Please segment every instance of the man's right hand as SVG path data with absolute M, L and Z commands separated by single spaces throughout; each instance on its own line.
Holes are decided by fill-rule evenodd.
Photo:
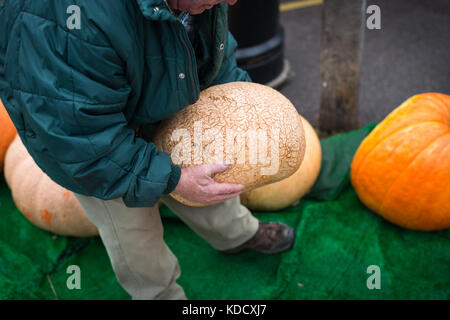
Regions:
M 190 202 L 199 203 L 210 205 L 222 202 L 229 199 L 236 197 L 244 190 L 245 186 L 240 184 L 220 183 L 217 182 L 211 177 L 215 174 L 225 171 L 230 166 L 227 164 L 213 164 L 209 165 L 203 165 L 184 168 L 181 171 L 181 176 L 178 184 L 173 193 L 179 195 Z

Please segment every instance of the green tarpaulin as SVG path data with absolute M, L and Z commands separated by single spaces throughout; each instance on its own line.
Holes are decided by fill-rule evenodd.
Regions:
M 178 258 L 182 272 L 179 282 L 184 288 L 189 299 L 450 299 L 450 230 L 435 232 L 421 232 L 406 230 L 391 224 L 367 209 L 361 204 L 349 182 L 349 170 L 352 157 L 361 142 L 374 126 L 373 124 L 362 129 L 322 140 L 323 160 L 321 173 L 311 192 L 298 205 L 279 212 L 254 214 L 262 221 L 282 221 L 295 228 L 297 233 L 294 247 L 289 251 L 278 255 L 270 256 L 249 252 L 229 256 L 217 252 L 173 215 L 165 206 L 161 208 L 165 230 L 166 242 Z M 129 299 L 128 294 L 118 285 L 105 250 L 99 238 L 80 239 L 57 236 L 39 229 L 28 222 L 15 207 L 4 179 L 0 178 L 0 299 Z M 70 274 L 66 269 L 71 265 L 78 265 L 81 271 L 81 289 L 70 290 L 66 284 Z M 368 266 L 379 266 L 380 289 L 369 289 L 367 284 L 374 272 Z

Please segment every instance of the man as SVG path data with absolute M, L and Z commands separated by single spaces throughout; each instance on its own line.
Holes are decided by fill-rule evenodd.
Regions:
M 97 227 L 119 282 L 134 299 L 186 299 L 184 291 L 176 282 L 180 272 L 177 260 L 163 241 L 163 228 L 156 204 L 159 198 L 189 226 L 216 249 L 228 253 L 236 253 L 248 248 L 265 253 L 277 253 L 286 250 L 292 245 L 294 234 L 292 229 L 281 223 L 259 223 L 239 201 L 242 185 L 216 183 L 211 176 L 228 168 L 225 164 L 207 165 L 181 169 L 171 163 L 168 154 L 159 151 L 151 141 L 158 122 L 197 100 L 201 90 L 213 85 L 234 81 L 250 81 L 248 74 L 236 66 L 235 55 L 236 43 L 227 29 L 227 5 L 237 1 L 199 0 L 3 0 L 0 9 L 0 95 L 26 147 L 38 165 L 56 182 L 74 192 L 89 218 Z M 181 204 L 168 195 L 173 192 L 191 201 L 209 204 L 203 208 L 193 208 Z

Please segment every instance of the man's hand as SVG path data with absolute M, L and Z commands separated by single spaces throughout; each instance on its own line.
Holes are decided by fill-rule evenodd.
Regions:
M 200 203 L 208 205 L 219 203 L 232 198 L 236 197 L 244 190 L 245 186 L 240 184 L 218 183 L 212 178 L 213 175 L 224 171 L 230 166 L 226 164 L 214 164 L 210 165 L 205 165 L 195 166 L 187 168 L 183 168 L 181 172 L 181 176 L 178 184 L 173 193 L 177 194 L 189 201 L 196 203 Z

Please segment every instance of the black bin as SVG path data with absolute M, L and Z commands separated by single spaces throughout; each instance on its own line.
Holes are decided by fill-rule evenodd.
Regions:
M 236 53 L 237 62 L 240 67 L 248 72 L 254 82 L 267 84 L 279 77 L 283 70 L 284 62 L 284 32 L 282 27 L 279 22 L 279 0 L 239 0 L 235 5 L 229 7 L 229 28 L 238 43 L 238 49 Z

